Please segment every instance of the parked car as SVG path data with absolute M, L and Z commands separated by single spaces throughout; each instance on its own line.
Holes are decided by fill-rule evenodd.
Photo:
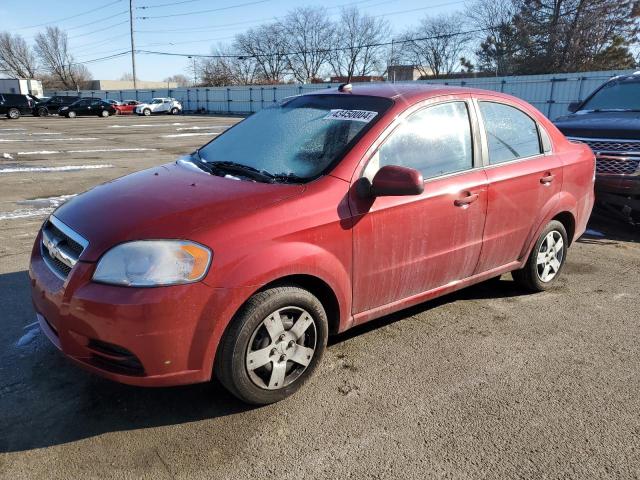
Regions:
M 14 119 L 18 119 L 23 114 L 31 113 L 34 103 L 32 99 L 29 96 L 21 94 L 0 93 L 0 115 L 6 115 L 7 118 Z
M 597 166 L 596 183 L 597 198 L 607 204 L 618 207 L 628 214 L 634 212 L 640 222 L 640 71 L 634 74 L 618 76 L 606 82 L 582 102 L 578 102 L 570 105 L 571 114 L 558 118 L 554 123 L 571 140 L 583 142 L 590 146 L 595 153 Z
M 66 107 L 62 107 L 59 111 L 59 114 L 67 117 L 68 118 L 74 118 L 78 116 L 96 115 L 102 117 L 107 117 L 116 114 L 116 108 L 110 103 L 98 98 L 83 98 Z
M 132 114 L 137 106 L 141 103 L 135 100 L 125 100 L 118 105 L 115 106 L 115 107 L 117 111 L 117 114 Z
M 328 335 L 510 271 L 520 285 L 535 292 L 548 289 L 556 282 L 566 260 L 568 247 L 584 232 L 593 204 L 594 155 L 586 145 L 569 142 L 539 111 L 519 99 L 499 93 L 453 87 L 397 84 L 334 89 L 293 97 L 272 108 L 259 111 L 176 162 L 144 170 L 91 189 L 59 207 L 44 224 L 34 243 L 29 272 L 37 318 L 46 336 L 76 364 L 114 381 L 143 386 L 164 386 L 208 381 L 214 374 L 239 399 L 252 404 L 273 403 L 295 392 L 315 370 L 326 346 Z
M 175 115 L 182 112 L 182 104 L 173 98 L 154 98 L 148 103 L 141 103 L 135 107 L 135 111 L 138 115 L 142 115 L 149 116 L 147 115 L 162 113 Z
M 81 97 L 77 96 L 53 96 L 45 100 L 42 100 L 34 105 L 33 112 L 33 116 L 46 116 L 50 114 L 59 114 L 59 109 L 70 105 L 75 102 Z

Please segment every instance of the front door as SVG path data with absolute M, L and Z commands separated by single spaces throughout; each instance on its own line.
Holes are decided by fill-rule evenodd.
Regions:
M 413 296 L 470 276 L 475 270 L 481 249 L 487 202 L 487 182 L 474 141 L 475 123 L 470 115 L 471 105 L 468 101 L 459 100 L 426 106 L 405 117 L 373 154 L 362 175 L 370 180 L 381 166 L 399 165 L 418 169 L 425 179 L 424 193 L 414 196 L 393 196 L 371 199 L 352 193 L 349 203 L 354 217 L 353 314 L 357 314 Z

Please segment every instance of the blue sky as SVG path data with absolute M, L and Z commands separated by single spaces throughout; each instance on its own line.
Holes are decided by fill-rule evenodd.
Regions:
M 356 4 L 363 11 L 376 16 L 380 15 L 387 19 L 396 33 L 416 23 L 422 16 L 456 11 L 464 6 L 464 0 L 262 0 L 226 0 L 222 1 L 202 0 L 135 0 L 135 17 L 163 16 L 163 18 L 135 19 L 136 48 L 193 54 L 208 54 L 214 44 L 231 42 L 235 34 L 283 15 L 297 6 L 324 6 L 334 18 L 338 15 L 341 6 Z M 19 1 L 3 0 L 0 4 L 1 30 L 22 34 L 29 43 L 38 31 L 45 28 L 42 24 L 53 24 L 67 30 L 72 53 L 78 61 L 85 61 L 129 50 L 129 0 L 68 0 L 62 1 L 40 0 Z M 138 78 L 145 80 L 160 80 L 176 73 L 186 74 L 188 58 L 155 56 L 139 54 L 136 58 Z M 117 79 L 131 70 L 130 55 L 86 65 L 96 79 Z M 202 11 L 242 5 L 247 5 L 211 12 L 195 13 Z M 82 14 L 94 9 L 100 9 L 94 12 Z

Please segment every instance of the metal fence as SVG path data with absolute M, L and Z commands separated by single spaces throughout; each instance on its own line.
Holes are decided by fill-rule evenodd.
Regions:
M 185 111 L 224 114 L 243 114 L 252 113 L 275 103 L 287 97 L 318 89 L 335 88 L 336 84 L 318 84 L 262 86 L 240 86 L 160 89 L 116 90 L 46 91 L 46 96 L 61 95 L 76 95 L 96 97 L 107 99 L 148 101 L 155 97 L 174 97 L 182 103 Z M 582 100 L 605 81 L 614 76 L 634 72 L 630 70 L 617 70 L 615 71 L 585 72 L 566 74 L 557 74 L 503 77 L 462 78 L 453 80 L 422 80 L 414 82 L 397 82 L 408 83 L 440 84 L 478 88 L 508 93 L 531 103 L 549 118 L 553 119 L 567 112 L 568 103 Z M 356 83 L 353 90 L 357 90 Z

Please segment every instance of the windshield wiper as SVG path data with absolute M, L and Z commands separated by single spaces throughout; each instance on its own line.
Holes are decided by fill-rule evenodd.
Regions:
M 259 170 L 254 167 L 230 161 L 214 161 L 212 162 L 205 162 L 208 164 L 219 170 L 225 171 L 231 173 L 237 173 L 258 181 L 267 182 L 271 182 L 275 176 L 265 171 Z
M 639 109 L 619 108 L 597 108 L 599 109 L 587 110 L 587 112 L 636 112 L 640 111 Z

